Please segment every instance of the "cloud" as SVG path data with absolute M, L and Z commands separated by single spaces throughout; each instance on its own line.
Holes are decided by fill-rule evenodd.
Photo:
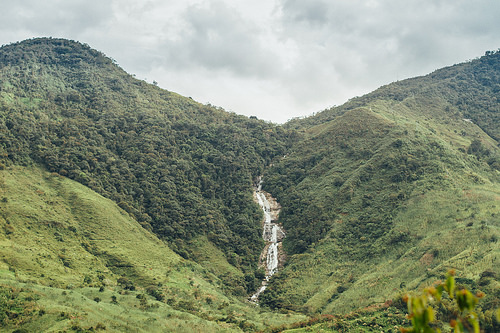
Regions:
M 242 16 L 239 11 L 220 0 L 206 3 L 191 5 L 185 9 L 181 16 L 183 29 L 172 35 L 168 30 L 172 26 L 166 26 L 164 32 L 165 37 L 160 43 L 164 63 L 182 68 L 200 68 L 211 71 L 224 71 L 233 76 L 264 77 L 275 75 L 280 70 L 280 54 L 267 44 L 263 28 L 254 22 Z
M 280 122 L 295 116 L 308 114 L 368 92 L 391 81 L 428 73 L 435 69 L 477 57 L 485 51 L 498 49 L 500 2 L 489 0 L 468 1 L 464 0 L 335 0 L 255 0 L 250 2 L 241 0 L 48 0 L 44 1 L 18 0 L 4 3 L 0 12 L 0 44 L 38 36 L 64 37 L 84 42 L 112 57 L 126 70 L 150 81 L 155 80 L 164 88 L 241 113 Z
M 329 9 L 328 5 L 325 1 L 321 0 L 311 0 L 306 2 L 298 0 L 288 0 L 283 2 L 282 9 L 285 14 L 286 12 L 286 18 L 292 22 L 299 23 L 305 23 L 312 26 L 322 26 L 327 23 L 329 19 L 328 14 Z
M 428 1 L 366 0 L 334 1 L 312 0 L 307 2 L 295 0 L 282 0 L 279 5 L 284 38 L 291 38 L 297 46 L 299 62 L 295 65 L 299 68 L 309 68 L 300 74 L 303 80 L 316 87 L 317 91 L 311 90 L 304 99 L 319 99 L 324 101 L 330 96 L 331 100 L 337 102 L 350 93 L 352 96 L 368 92 L 383 84 L 406 77 L 425 74 L 438 68 L 468 59 L 484 52 L 485 45 L 495 41 L 494 34 L 500 33 L 500 26 L 494 22 L 498 14 L 500 5 L 487 0 L 481 0 L 477 2 L 463 1 Z M 322 64 L 320 69 L 315 64 Z
M 109 2 L 96 0 L 77 0 L 73 1 L 55 0 L 38 1 L 34 0 L 19 0 L 8 4 L 3 4 L 0 14 L 0 18 L 2 30 L 7 31 L 20 31 L 26 33 L 30 33 L 37 36 L 51 36 L 58 37 L 63 36 L 67 37 L 79 35 L 86 30 L 98 30 L 105 26 L 111 15 L 111 6 Z

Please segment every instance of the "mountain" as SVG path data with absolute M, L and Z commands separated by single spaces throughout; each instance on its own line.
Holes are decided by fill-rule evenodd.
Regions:
M 493 311 L 500 306 L 500 245 L 500 169 L 499 130 L 500 52 L 491 52 L 473 61 L 444 68 L 426 76 L 395 82 L 305 119 L 295 119 L 281 126 L 227 112 L 144 82 L 124 72 L 112 59 L 82 43 L 63 39 L 39 38 L 0 47 L 0 304 L 0 324 L 9 330 L 46 331 L 210 331 L 357 330 L 388 330 L 408 324 L 402 294 L 422 289 L 456 269 L 458 285 L 486 295 L 480 304 L 482 328 L 491 333 L 500 328 Z M 278 219 L 287 234 L 282 244 L 288 261 L 271 279 L 257 306 L 246 299 L 259 287 L 265 272 L 257 266 L 262 249 L 262 212 L 252 198 L 253 184 L 263 174 L 263 189 L 276 197 L 282 208 Z M 451 314 L 441 307 L 438 314 L 445 318 Z
M 264 188 L 275 196 L 283 207 L 280 218 L 288 234 L 284 244 L 290 257 L 286 267 L 276 276 L 261 299 L 271 307 L 297 309 L 321 313 L 344 312 L 374 303 L 383 303 L 401 289 L 415 290 L 443 278 L 448 270 L 453 268 L 460 272 L 461 283 L 475 291 L 482 290 L 489 296 L 483 307 L 489 312 L 499 305 L 500 235 L 500 183 L 499 116 L 500 52 L 489 52 L 485 56 L 470 62 L 445 68 L 426 76 L 393 83 L 339 107 L 326 110 L 313 117 L 285 124 L 304 133 L 304 139 L 296 143 L 282 159 L 266 171 Z
M 219 108 L 200 104 L 192 100 L 135 79 L 102 54 L 81 43 L 59 39 L 35 39 L 3 47 L 0 52 L 1 106 L 2 110 L 0 126 L 2 132 L 0 151 L 6 164 L 29 165 L 36 163 L 42 165 L 49 171 L 74 179 L 115 202 L 144 226 L 168 242 L 170 247 L 185 258 L 198 259 L 193 253 L 207 253 L 211 245 L 219 249 L 225 263 L 217 272 L 240 295 L 254 289 L 258 257 L 263 246 L 260 236 L 260 217 L 257 205 L 253 202 L 251 188 L 253 181 L 275 156 L 284 154 L 289 138 L 281 128 L 265 122 L 226 112 Z
M 4 46 L 0 50 L 0 182 L 2 194 L 0 229 L 2 268 L 1 292 L 2 300 L 1 323 L 33 331 L 69 329 L 73 326 L 88 330 L 104 326 L 110 331 L 164 331 L 165 326 L 176 331 L 196 330 L 207 331 L 257 329 L 303 319 L 303 315 L 261 314 L 246 298 L 260 283 L 262 272 L 256 265 L 264 243 L 261 237 L 261 212 L 252 198 L 252 183 L 276 155 L 283 154 L 292 137 L 280 127 L 202 104 L 134 78 L 101 53 L 82 43 L 62 39 L 40 38 Z

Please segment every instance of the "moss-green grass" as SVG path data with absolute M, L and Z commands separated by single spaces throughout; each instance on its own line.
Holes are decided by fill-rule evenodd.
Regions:
M 128 214 L 113 203 L 85 187 L 55 174 L 49 174 L 35 167 L 27 168 L 14 167 L 3 171 L 2 197 L 3 227 L 12 229 L 3 240 L 3 259 L 16 269 L 21 277 L 26 274 L 38 281 L 55 286 L 79 285 L 87 274 L 95 284 L 98 275 L 103 274 L 111 279 L 129 275 L 146 284 L 152 283 L 156 280 L 164 278 L 169 269 L 179 264 L 182 259 L 149 232 L 139 226 Z
M 305 140 L 295 146 L 291 153 L 270 169 L 268 190 L 283 200 L 283 223 L 294 239 L 288 242 L 295 243 L 317 231 L 321 236 L 303 252 L 290 256 L 287 265 L 274 279 L 267 291 L 278 307 L 293 308 L 301 307 L 305 312 L 331 314 L 346 313 L 357 308 L 387 301 L 403 290 L 415 290 L 444 276 L 453 267 L 463 279 L 475 288 L 485 292 L 493 303 L 500 299 L 498 277 L 500 273 L 500 183 L 499 172 L 480 158 L 466 152 L 473 139 L 477 137 L 492 155 L 497 154 L 496 142 L 477 126 L 464 120 L 454 112 L 446 111 L 446 102 L 438 100 L 415 103 L 411 97 L 403 101 L 377 100 L 364 107 L 348 111 L 329 122 L 308 129 Z M 482 272 L 492 271 L 497 277 L 478 287 Z M 292 215 L 287 212 L 288 205 L 294 205 Z M 317 225 L 322 224 L 323 232 L 319 233 Z M 294 250 L 293 244 L 288 243 L 288 248 Z M 299 174 L 295 183 L 291 180 Z
M 198 264 L 181 258 L 153 234 L 145 229 L 114 203 L 80 184 L 55 174 L 51 174 L 36 166 L 28 167 L 10 167 L 0 171 L 0 287 L 20 290 L 29 295 L 30 302 L 25 302 L 26 314 L 21 321 L 11 318 L 4 323 L 4 329 L 11 331 L 20 328 L 36 332 L 67 331 L 78 328 L 87 329 L 105 326 L 107 331 L 165 332 L 203 332 L 255 330 L 306 319 L 305 315 L 283 314 L 265 311 L 246 301 L 245 297 L 237 298 L 226 295 L 221 281 L 212 273 Z M 221 260 L 221 265 L 226 271 L 230 265 Z M 124 279 L 129 282 L 129 288 L 122 285 Z M 159 302 L 155 295 L 162 295 Z M 217 256 L 208 252 L 209 257 Z

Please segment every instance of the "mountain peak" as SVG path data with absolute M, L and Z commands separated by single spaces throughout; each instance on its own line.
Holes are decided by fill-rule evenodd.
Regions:
M 92 64 L 105 64 L 109 65 L 113 63 L 113 60 L 105 56 L 103 53 L 91 48 L 89 45 L 72 40 L 60 38 L 43 37 L 39 38 L 30 39 L 2 46 L 0 49 L 0 67 L 7 65 L 20 65 L 28 63 L 37 62 L 50 65 L 51 64 L 76 65 L 83 63 L 81 62 Z

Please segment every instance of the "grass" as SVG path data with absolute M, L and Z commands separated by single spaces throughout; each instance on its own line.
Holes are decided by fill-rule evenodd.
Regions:
M 239 331 L 239 329 L 231 326 L 225 327 L 216 323 L 184 311 L 179 311 L 164 303 L 158 301 L 147 295 L 147 307 L 143 306 L 137 296 L 141 291 L 129 292 L 121 295 L 117 290 L 110 289 L 100 293 L 98 288 L 77 288 L 69 290 L 16 282 L 12 280 L 1 279 L 1 283 L 27 290 L 35 294 L 40 299 L 36 302 L 39 309 L 30 321 L 21 326 L 26 330 L 39 332 L 50 331 L 68 331 L 80 329 L 88 330 L 103 327 L 106 331 L 113 332 L 133 331 L 138 332 L 162 332 L 166 330 L 174 332 L 218 332 L 223 328 L 228 331 Z M 114 295 L 118 301 L 111 301 Z M 101 300 L 96 302 L 97 297 Z
M 354 332 L 358 333 L 371 332 L 400 332 L 400 328 L 409 326 L 409 322 L 405 316 L 405 312 L 402 308 L 402 304 L 393 305 L 395 304 L 386 303 L 381 305 L 365 308 L 343 315 L 322 315 L 314 317 L 306 321 L 294 323 L 290 325 L 285 325 L 278 327 L 271 327 L 264 332 Z
M 402 289 L 415 290 L 440 278 L 451 268 L 457 269 L 461 276 L 474 281 L 479 281 L 481 272 L 492 271 L 498 276 L 500 264 L 500 225 L 498 217 L 500 213 L 499 190 L 488 186 L 484 187 L 479 186 L 462 193 L 432 191 L 423 196 L 416 197 L 408 203 L 408 208 L 402 208 L 394 219 L 393 236 L 404 235 L 404 242 L 393 244 L 389 238 L 380 239 L 373 247 L 378 249 L 377 256 L 364 259 L 353 257 L 349 250 L 341 247 L 333 232 L 321 241 L 315 244 L 314 249 L 291 258 L 284 273 L 285 277 L 284 283 L 285 299 L 292 299 L 291 304 L 303 304 L 304 309 L 311 312 L 330 313 L 345 313 L 360 307 L 376 303 L 382 303 L 391 298 Z M 494 291 L 500 286 L 497 280 L 490 285 L 482 286 L 482 290 L 497 298 Z M 346 289 L 340 293 L 336 290 L 339 285 Z M 481 196 L 480 203 L 474 203 L 479 199 L 475 196 Z
M 293 244 L 319 230 L 319 237 L 308 246 L 307 250 L 289 257 L 286 267 L 276 276 L 268 290 L 281 307 L 299 309 L 307 313 L 344 314 L 374 304 L 382 304 L 404 290 L 417 290 L 443 277 L 450 268 L 455 268 L 465 284 L 486 293 L 492 303 L 499 303 L 500 249 L 500 207 L 499 172 L 466 151 L 473 138 L 478 138 L 494 154 L 497 150 L 495 142 L 478 127 L 462 119 L 455 112 L 444 112 L 447 103 L 435 99 L 435 105 L 414 101 L 411 97 L 403 101 L 375 100 L 369 105 L 349 111 L 328 122 L 308 129 L 305 141 L 296 145 L 291 153 L 272 168 L 268 177 L 267 190 L 277 197 L 284 208 L 280 217 L 290 237 L 285 240 L 291 250 Z M 478 286 L 482 272 L 492 272 L 497 278 Z M 296 174 L 301 175 L 291 182 Z
M 4 260 L 17 269 L 20 275 L 29 274 L 31 279 L 35 276 L 37 281 L 56 286 L 79 285 L 87 275 L 96 283 L 99 274 L 113 280 L 123 275 L 135 276 L 143 284 L 152 283 L 165 275 L 168 268 L 179 264 L 181 259 L 166 246 L 150 233 L 143 229 L 122 210 L 117 207 L 113 202 L 98 195 L 86 188 L 59 176 L 45 173 L 36 168 L 15 168 L 3 171 L 3 195 L 7 201 L 3 203 L 4 227 L 9 226 L 14 229 L 4 241 Z M 136 251 L 139 244 L 141 251 Z
M 115 204 L 76 182 L 33 167 L 10 167 L 0 171 L 0 286 L 5 290 L 16 290 L 11 301 L 14 312 L 25 311 L 22 322 L 10 317 L 2 327 L 9 332 L 21 328 L 30 331 L 63 331 L 96 329 L 105 326 L 107 331 L 162 332 L 166 330 L 174 332 L 202 332 L 258 330 L 306 319 L 300 314 L 281 314 L 261 309 L 241 298 L 226 295 L 222 281 L 203 266 L 180 257 L 154 235 L 146 230 Z M 221 259 L 221 270 L 229 271 L 230 266 Z M 217 253 L 208 251 L 207 258 L 217 257 Z M 200 249 L 210 250 L 200 245 Z

